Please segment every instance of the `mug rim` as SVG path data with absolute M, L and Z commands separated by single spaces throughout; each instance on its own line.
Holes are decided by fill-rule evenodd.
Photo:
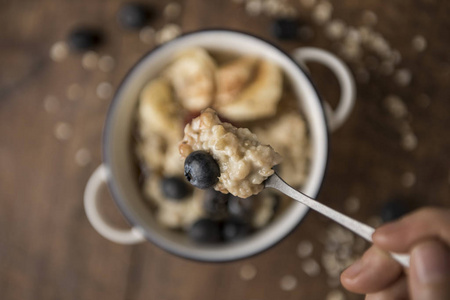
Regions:
M 107 185 L 114 202 L 127 221 L 132 227 L 137 229 L 147 240 L 165 251 L 176 256 L 198 262 L 206 262 L 222 263 L 244 259 L 255 256 L 273 247 L 293 233 L 305 218 L 311 208 L 305 207 L 305 212 L 298 222 L 283 235 L 281 235 L 271 241 L 264 247 L 262 247 L 252 253 L 237 257 L 220 260 L 221 259 L 214 259 L 202 258 L 188 254 L 175 248 L 167 247 L 151 234 L 142 229 L 141 225 L 134 218 L 124 202 L 120 200 L 121 196 L 117 189 L 116 179 L 112 175 L 111 168 L 112 162 L 111 153 L 106 146 L 111 138 L 112 118 L 118 103 L 124 99 L 119 97 L 121 90 L 125 88 L 130 78 L 145 60 L 163 47 L 168 47 L 171 43 L 188 36 L 206 32 L 223 32 L 234 33 L 254 38 L 263 42 L 275 48 L 279 53 L 287 58 L 306 77 L 318 99 L 320 110 L 325 127 L 325 139 L 326 144 L 325 153 L 325 160 L 323 168 L 323 174 L 317 184 L 317 190 L 316 197 L 319 195 L 322 189 L 325 176 L 328 170 L 330 146 L 329 147 L 330 134 L 323 100 L 309 74 L 302 65 L 297 62 L 292 56 L 271 41 L 251 33 L 239 30 L 220 28 L 208 28 L 186 32 L 172 40 L 160 45 L 156 46 L 142 55 L 132 66 L 126 73 L 119 84 L 109 105 L 104 123 L 102 138 L 102 161 L 108 171 L 108 176 Z

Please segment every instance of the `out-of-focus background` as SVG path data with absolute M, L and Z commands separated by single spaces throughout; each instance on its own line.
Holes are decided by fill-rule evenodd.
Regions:
M 131 66 L 147 51 L 183 32 L 214 27 L 242 30 L 266 38 L 288 52 L 303 46 L 321 47 L 336 54 L 347 62 L 356 78 L 358 95 L 355 108 L 348 122 L 332 135 L 328 171 L 318 200 L 357 219 L 375 226 L 407 211 L 425 205 L 450 205 L 450 140 L 447 132 L 450 127 L 450 2 L 442 0 L 368 1 L 348 0 L 212 0 L 142 1 L 151 13 L 143 26 L 135 30 L 125 29 L 116 17 L 125 1 L 80 0 L 76 1 L 26 0 L 14 1 L 1 0 L 0 7 L 0 299 L 11 299 L 240 299 L 253 300 L 276 299 L 363 299 L 361 295 L 350 294 L 339 285 L 338 274 L 369 245 L 312 211 L 294 232 L 276 246 L 257 256 L 231 263 L 214 264 L 193 262 L 173 256 L 149 243 L 132 246 L 117 245 L 99 236 L 89 224 L 84 213 L 82 198 L 86 181 L 101 161 L 101 132 L 107 109 L 115 89 Z M 67 45 L 67 36 L 75 29 L 86 26 L 95 29 L 102 41 L 89 51 L 74 52 Z M 311 64 L 310 70 L 321 94 L 332 103 L 336 103 L 339 91 L 336 79 L 322 66 Z M 282 17 L 298 20 L 298 31 L 293 39 L 283 40 L 272 33 Z M 106 191 L 103 196 L 108 215 L 122 226 L 127 227 Z

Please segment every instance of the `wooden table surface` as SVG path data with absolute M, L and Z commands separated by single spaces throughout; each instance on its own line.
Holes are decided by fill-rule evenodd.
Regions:
M 282 299 L 328 299 L 332 299 L 330 292 L 342 291 L 346 299 L 362 299 L 361 295 L 354 295 L 331 283 L 323 265 L 320 273 L 310 277 L 305 271 L 305 262 L 317 261 L 321 265 L 325 249 L 324 240 L 331 223 L 315 213 L 310 213 L 294 232 L 276 246 L 254 257 L 236 262 L 220 264 L 192 262 L 172 255 L 149 243 L 132 246 L 117 245 L 99 236 L 88 222 L 83 209 L 83 191 L 89 176 L 101 162 L 101 133 L 110 99 L 100 99 L 95 92 L 100 82 L 110 82 L 115 88 L 130 67 L 147 51 L 153 47 L 140 41 L 138 32 L 121 29 L 115 18 L 122 1 L 81 0 L 76 1 L 24 0 L 19 1 L 3 0 L 0 6 L 0 299 L 159 299 L 243 299 L 247 300 Z M 352 26 L 359 27 L 368 10 L 378 15 L 378 23 L 373 27 L 401 54 L 402 60 L 396 69 L 408 69 L 412 74 L 412 82 L 406 86 L 397 85 L 393 75 L 380 74 L 376 56 L 365 53 L 361 65 L 349 62 L 353 72 L 359 75 L 357 102 L 352 115 L 345 125 L 332 135 L 328 170 L 319 200 L 340 211 L 348 211 L 348 198 L 360 199 L 360 209 L 350 214 L 359 220 L 374 223 L 383 204 L 390 199 L 404 199 L 414 206 L 435 205 L 450 206 L 450 141 L 448 131 L 450 127 L 450 3 L 444 0 L 384 1 L 333 0 L 333 18 L 342 20 Z M 184 32 L 203 28 L 220 27 L 244 30 L 268 39 L 288 51 L 300 46 L 317 46 L 339 54 L 336 43 L 327 38 L 322 27 L 312 21 L 311 12 L 298 1 L 292 1 L 304 23 L 315 31 L 312 40 L 278 41 L 269 34 L 270 16 L 249 16 L 243 5 L 229 0 L 179 0 L 183 12 L 175 21 Z M 51 45 L 64 39 L 70 30 L 84 24 L 95 26 L 105 34 L 105 43 L 96 50 L 100 55 L 111 55 L 117 64 L 112 72 L 88 71 L 81 66 L 81 54 L 71 54 L 61 62 L 54 62 L 49 55 Z M 324 67 L 311 65 L 313 78 L 325 99 L 336 102 L 338 91 L 337 81 Z M 388 112 L 385 98 L 389 95 L 399 96 L 408 109 L 408 115 L 400 120 Z M 166 24 L 162 12 L 168 1 L 148 1 L 155 11 L 150 25 L 157 29 Z M 402 128 L 410 126 L 418 142 L 416 147 L 407 151 L 402 145 Z M 67 123 L 73 131 L 70 139 L 61 141 L 54 136 L 55 127 L 60 122 Z M 311 241 L 315 249 L 310 258 L 299 258 L 296 247 L 303 241 Z M 104 200 L 110 217 L 127 227 L 105 191 Z M 280 289 L 280 281 L 286 274 L 298 280 L 290 292 Z M 241 280 L 240 271 L 245 264 L 256 268 L 256 276 L 250 280 Z M 427 40 L 427 48 L 419 53 L 412 45 L 412 40 L 419 34 Z M 82 91 L 80 99 L 68 100 L 67 89 L 77 83 Z M 55 95 L 57 102 L 53 113 L 44 110 L 44 98 Z M 80 149 L 91 155 L 83 167 L 74 158 Z M 369 70 L 370 80 L 362 73 L 361 68 Z

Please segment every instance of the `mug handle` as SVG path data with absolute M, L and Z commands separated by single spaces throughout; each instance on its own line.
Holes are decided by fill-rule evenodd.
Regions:
M 127 230 L 123 229 L 119 229 L 109 224 L 105 219 L 99 209 L 99 192 L 101 187 L 107 182 L 108 176 L 108 170 L 102 163 L 92 174 L 87 183 L 84 194 L 84 206 L 87 217 L 89 221 L 96 231 L 105 238 L 113 242 L 121 244 L 134 244 L 145 241 L 145 238 L 138 228 L 133 227 Z
M 354 106 L 356 91 L 354 79 L 350 71 L 344 62 L 333 54 L 324 50 L 312 47 L 297 48 L 292 54 L 295 61 L 305 67 L 305 62 L 312 61 L 318 62 L 329 68 L 336 76 L 340 85 L 340 99 L 338 105 L 334 111 L 328 103 L 324 102 L 325 111 L 327 116 L 329 129 L 333 132 L 343 124 L 349 116 Z

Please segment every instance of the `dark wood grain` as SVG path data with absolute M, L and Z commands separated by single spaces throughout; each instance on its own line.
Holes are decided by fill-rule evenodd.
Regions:
M 300 267 L 302 260 L 296 256 L 296 245 L 303 240 L 311 240 L 316 250 L 312 256 L 320 262 L 325 230 L 330 222 L 311 212 L 298 228 L 278 245 L 257 256 L 236 262 L 221 264 L 196 263 L 169 254 L 149 243 L 133 246 L 116 245 L 102 238 L 92 229 L 85 216 L 82 203 L 83 190 L 91 173 L 101 162 L 101 133 L 109 101 L 98 99 L 94 90 L 100 82 L 107 81 L 116 86 L 127 71 L 151 46 L 141 43 L 137 32 L 121 29 L 114 17 L 122 1 L 104 1 L 98 0 L 68 1 L 32 0 L 10 1 L 2 0 L 0 7 L 0 299 L 32 299 L 156 299 L 161 300 L 184 299 L 324 299 L 331 288 L 327 287 L 325 271 L 316 277 L 308 277 Z M 352 216 L 363 221 L 377 215 L 382 204 L 393 196 L 408 199 L 414 206 L 435 205 L 450 206 L 450 169 L 449 110 L 450 52 L 449 27 L 450 6 L 447 1 L 380 1 L 334 0 L 334 16 L 358 27 L 362 11 L 369 9 L 377 13 L 379 21 L 376 27 L 403 56 L 402 66 L 413 71 L 412 84 L 407 87 L 396 86 L 391 77 L 373 74 L 368 84 L 358 84 L 358 97 L 354 112 L 344 127 L 332 135 L 329 165 L 320 197 L 321 201 L 340 211 L 345 211 L 344 200 L 350 196 L 361 198 L 361 209 Z M 270 18 L 265 16 L 249 17 L 242 6 L 232 1 L 216 0 L 212 1 L 184 0 L 182 16 L 177 21 L 185 31 L 217 27 L 223 27 L 247 31 L 272 41 L 287 51 L 300 46 L 310 45 L 335 51 L 331 42 L 324 37 L 322 29 L 315 26 L 316 35 L 311 41 L 280 42 L 269 35 Z M 107 37 L 106 43 L 97 51 L 101 54 L 109 54 L 117 60 L 114 72 L 86 71 L 80 66 L 81 55 L 73 54 L 61 63 L 53 62 L 48 55 L 51 44 L 64 39 L 69 30 L 81 23 L 101 28 Z M 383 100 L 389 93 L 401 96 L 410 110 L 410 123 L 419 140 L 418 148 L 409 152 L 401 148 L 398 124 L 383 108 Z M 325 99 L 335 102 L 338 89 L 336 80 L 322 67 L 311 65 L 312 76 Z M 58 141 L 52 132 L 57 122 L 67 122 L 74 128 L 73 137 L 67 141 Z M 61 102 L 61 110 L 50 115 L 43 109 L 43 99 L 49 95 L 55 95 Z M 74 159 L 76 151 L 86 147 L 92 154 L 92 162 L 86 167 L 77 166 Z M 257 266 L 257 276 L 251 281 L 240 280 L 239 269 L 245 262 Z M 279 288 L 280 278 L 288 273 L 300 280 L 294 291 L 286 292 Z M 154 8 L 153 26 L 160 28 L 164 22 L 161 12 L 167 1 L 148 1 Z M 81 100 L 71 101 L 66 98 L 67 87 L 73 83 L 81 84 L 85 93 Z M 109 216 L 122 226 L 126 225 L 105 191 L 103 198 Z M 428 39 L 428 47 L 424 53 L 416 53 L 411 46 L 411 39 L 419 33 Z M 405 172 L 415 173 L 417 180 L 413 187 L 404 187 L 401 178 Z M 430 106 L 424 108 L 417 99 L 424 92 L 431 98 Z M 309 13 L 295 2 L 304 21 L 311 24 Z M 347 299 L 363 299 L 357 295 L 347 293 Z

